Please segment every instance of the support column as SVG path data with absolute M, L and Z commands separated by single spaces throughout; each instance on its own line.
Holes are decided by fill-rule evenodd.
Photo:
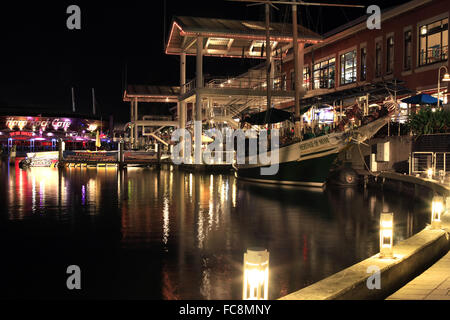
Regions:
M 270 58 L 270 83 L 271 89 L 274 89 L 274 85 L 275 71 L 275 61 L 272 54 L 272 56 Z
M 139 147 L 138 134 L 138 126 L 139 125 L 135 124 L 134 129 L 134 134 L 135 146 L 138 147 Z M 135 98 L 134 105 L 134 121 L 137 121 L 138 119 L 138 102 L 137 98 Z
M 197 37 L 197 43 L 196 66 L 196 88 L 199 89 L 203 88 L 203 37 Z M 202 119 L 202 111 L 201 96 L 200 96 L 197 91 L 196 97 L 195 110 L 195 120 L 197 121 L 201 121 Z
M 186 92 L 186 86 L 185 88 L 186 80 L 186 52 L 185 54 L 184 52 L 180 54 L 180 96 L 183 96 Z M 178 112 L 179 120 L 179 128 L 181 129 L 185 129 L 186 127 L 187 112 L 186 108 L 186 104 L 184 101 L 180 101 L 179 104 L 179 114 Z M 181 150 L 180 154 L 183 159 L 185 154 L 184 145 L 184 137 L 180 138 L 181 144 Z
M 202 158 L 201 156 L 202 152 L 201 147 L 202 127 L 201 123 L 202 119 L 202 98 L 198 90 L 199 89 L 203 88 L 203 37 L 197 37 L 197 41 L 196 64 L 196 96 L 194 122 L 194 160 L 196 164 L 202 164 Z
M 183 95 L 185 92 L 186 74 L 186 55 L 185 53 L 181 53 L 180 58 L 180 95 Z M 180 103 L 179 124 L 179 128 L 185 129 L 186 125 L 186 103 L 182 101 Z
M 303 125 L 300 109 L 300 92 L 303 79 L 303 69 L 304 53 L 303 51 L 304 45 L 302 42 L 299 46 L 298 41 L 298 36 L 297 13 L 297 5 L 293 3 L 292 8 L 293 30 L 293 39 L 294 61 L 295 85 L 295 137 L 301 139 L 302 137 L 301 133 Z
M 134 100 L 131 100 L 130 103 L 130 124 L 131 122 L 130 129 L 130 142 L 132 149 L 134 146 Z

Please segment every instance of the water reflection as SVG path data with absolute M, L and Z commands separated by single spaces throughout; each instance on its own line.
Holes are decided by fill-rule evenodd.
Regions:
M 165 170 L 138 168 L 119 170 L 112 168 L 67 168 L 62 170 L 46 168 L 34 168 L 24 171 L 15 166 L 2 166 L 1 199 L 5 204 L 2 214 L 2 247 L 6 261 L 13 261 L 2 268 L 12 276 L 9 295 L 22 294 L 13 281 L 24 282 L 16 271 L 21 262 L 32 270 L 39 270 L 42 279 L 54 277 L 55 268 L 78 261 L 92 277 L 86 290 L 87 297 L 112 298 L 192 299 L 240 299 L 242 292 L 242 266 L 243 254 L 248 247 L 257 246 L 267 247 L 271 255 L 269 298 L 277 298 L 321 279 L 371 255 L 378 251 L 378 218 L 384 206 L 395 213 L 395 242 L 403 239 L 423 228 L 428 218 L 427 209 L 422 203 L 394 194 L 348 188 L 327 189 L 324 193 L 309 192 L 296 189 L 245 183 L 230 175 L 185 173 L 172 168 Z M 37 279 L 28 294 L 43 297 L 70 297 L 58 284 L 42 286 Z M 36 260 L 28 260 L 28 255 L 37 256 Z

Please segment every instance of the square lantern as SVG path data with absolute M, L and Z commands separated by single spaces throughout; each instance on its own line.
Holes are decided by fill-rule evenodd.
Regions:
M 439 178 L 441 183 L 444 183 L 445 179 L 445 171 L 443 170 L 439 170 Z
M 268 300 L 268 290 L 269 268 L 269 253 L 266 249 L 258 248 L 250 248 L 244 255 L 244 263 L 243 286 L 243 300 Z
M 380 218 L 380 258 L 394 258 L 393 251 L 393 213 L 381 213 Z
M 428 168 L 427 171 L 427 177 L 428 179 L 432 179 L 433 177 L 433 170 L 432 168 Z
M 432 200 L 431 221 L 431 228 L 434 229 L 441 229 L 441 217 L 443 213 L 444 209 L 444 201 L 442 196 L 434 196 Z

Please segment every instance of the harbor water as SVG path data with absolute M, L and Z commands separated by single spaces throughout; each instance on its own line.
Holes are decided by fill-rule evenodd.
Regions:
M 424 228 L 429 218 L 429 203 L 396 193 L 365 189 L 358 187 L 329 187 L 322 191 L 313 191 L 249 183 L 236 179 L 233 174 L 205 174 L 184 172 L 170 166 L 161 169 L 143 168 L 130 168 L 123 170 L 112 168 L 33 168 L 25 170 L 2 162 L 0 176 L 0 210 L 1 298 L 70 299 L 74 298 L 105 299 L 242 299 L 242 256 L 248 247 L 265 247 L 270 253 L 269 298 L 275 299 L 314 283 L 378 252 L 379 246 L 379 216 L 383 209 L 394 213 L 395 243 L 410 236 Z M 66 283 L 68 276 L 67 267 L 71 265 L 78 265 L 81 271 L 81 290 L 68 290 Z

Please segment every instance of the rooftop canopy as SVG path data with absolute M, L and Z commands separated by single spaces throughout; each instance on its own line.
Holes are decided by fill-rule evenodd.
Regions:
M 259 58 L 265 58 L 265 51 L 263 47 L 265 43 L 266 37 L 265 23 L 260 21 L 247 21 L 192 17 L 175 17 L 172 22 L 172 26 L 168 42 L 166 48 L 166 54 L 173 54 L 178 55 L 184 52 L 189 55 L 195 55 L 197 37 L 203 37 L 203 46 L 204 50 L 203 54 L 207 56 L 232 57 Z M 291 24 L 277 23 L 270 23 L 270 39 L 272 50 L 281 52 L 282 47 L 293 41 Z M 300 25 L 298 27 L 298 41 L 308 43 L 319 43 L 323 38 L 318 34 Z
M 128 102 L 136 98 L 140 102 L 167 102 L 174 103 L 178 102 L 178 97 L 180 93 L 180 86 L 162 86 L 140 85 L 128 85 L 126 91 L 125 89 L 123 100 Z

